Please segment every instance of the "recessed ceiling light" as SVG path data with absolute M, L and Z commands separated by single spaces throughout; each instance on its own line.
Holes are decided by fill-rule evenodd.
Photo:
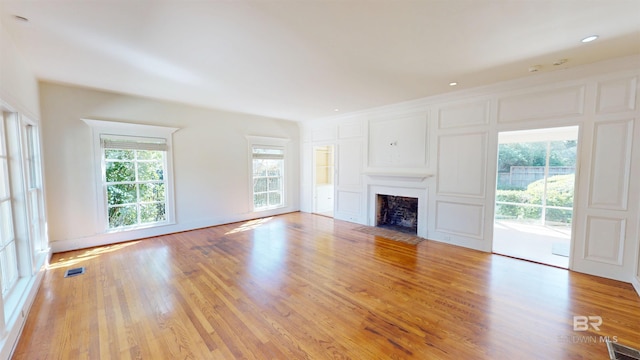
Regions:
M 336 109 L 333 110 L 336 112 L 338 112 L 340 110 L 336 108 Z
M 591 35 L 593 36 L 589 36 L 581 40 L 581 42 L 586 43 L 591 42 L 597 39 L 598 39 L 599 36 L 597 35 Z
M 450 81 L 449 86 L 456 86 L 459 84 L 456 82 L 451 82 Z
M 14 19 L 25 22 L 28 22 L 29 20 L 28 18 L 18 15 L 13 15 L 14 17 Z

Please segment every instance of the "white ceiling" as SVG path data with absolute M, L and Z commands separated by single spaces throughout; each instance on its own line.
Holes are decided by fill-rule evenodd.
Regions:
M 241 112 L 294 120 L 310 119 L 344 113 L 532 75 L 527 70 L 532 65 L 542 65 L 541 73 L 617 57 L 640 53 L 640 0 L 436 0 L 414 1 L 392 0 L 367 1 L 335 0 L 190 1 L 120 0 L 0 0 L 0 20 L 39 79 Z M 581 38 L 597 33 L 601 38 L 591 43 L 580 43 Z M 565 57 L 568 63 L 557 66 L 551 64 Z M 27 17 L 29 22 L 16 20 L 13 15 Z M 460 83 L 456 88 L 447 85 L 453 81 Z

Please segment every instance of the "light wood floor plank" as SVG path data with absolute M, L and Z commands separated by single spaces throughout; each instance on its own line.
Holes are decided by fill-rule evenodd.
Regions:
M 358 225 L 300 212 L 287 215 L 163 236 L 109 246 L 54 255 L 33 306 L 13 358 L 18 359 L 381 359 L 607 359 L 606 337 L 640 349 L 640 299 L 629 284 L 430 241 L 413 246 L 354 231 Z M 601 330 L 573 331 L 573 319 L 575 315 L 602 316 Z M 63 279 L 66 268 L 86 266 L 86 274 Z

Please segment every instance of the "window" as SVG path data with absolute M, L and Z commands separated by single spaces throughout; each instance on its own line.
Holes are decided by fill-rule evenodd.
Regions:
M 249 170 L 251 175 L 250 182 L 251 206 L 254 211 L 270 210 L 286 206 L 287 198 L 286 190 L 287 146 L 289 139 L 254 136 L 247 136 L 249 156 Z
M 254 145 L 252 148 L 253 188 L 253 200 L 254 210 L 260 210 L 284 206 L 284 196 L 283 192 L 284 174 L 284 148 Z
M 103 166 L 105 170 L 103 175 L 104 189 L 107 200 L 107 217 L 109 229 L 166 222 L 166 183 L 164 175 L 166 171 L 166 140 L 155 138 L 115 137 L 102 135 L 101 140 L 103 151 Z
M 172 173 L 171 134 L 178 129 L 156 126 L 83 119 L 92 128 L 96 157 L 96 165 L 98 201 L 98 217 L 103 223 L 106 232 L 130 230 L 170 224 L 174 222 Z
M 44 207 L 44 197 L 42 189 L 41 162 L 40 150 L 37 127 L 27 124 L 23 126 L 25 138 L 24 143 L 26 148 L 24 152 L 25 156 L 25 172 L 27 183 L 27 198 L 29 221 L 29 236 L 32 240 L 33 250 L 37 252 L 48 251 L 47 237 L 44 231 L 45 222 Z
M 0 282 L 2 298 L 5 298 L 15 285 L 18 279 L 18 261 L 16 247 L 12 209 L 12 202 L 9 171 L 9 161 L 6 130 L 6 119 L 0 111 L 0 212 L 0 274 L 1 272 Z

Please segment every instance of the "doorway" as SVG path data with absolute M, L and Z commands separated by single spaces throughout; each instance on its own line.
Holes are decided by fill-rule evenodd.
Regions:
M 314 146 L 313 150 L 314 154 L 314 213 L 325 216 L 333 217 L 334 209 L 334 145 L 324 145 L 322 146 Z
M 500 254 L 564 268 L 568 268 L 572 236 L 572 229 L 578 134 L 578 126 L 506 132 L 499 132 L 497 177 L 494 226 L 493 252 Z

